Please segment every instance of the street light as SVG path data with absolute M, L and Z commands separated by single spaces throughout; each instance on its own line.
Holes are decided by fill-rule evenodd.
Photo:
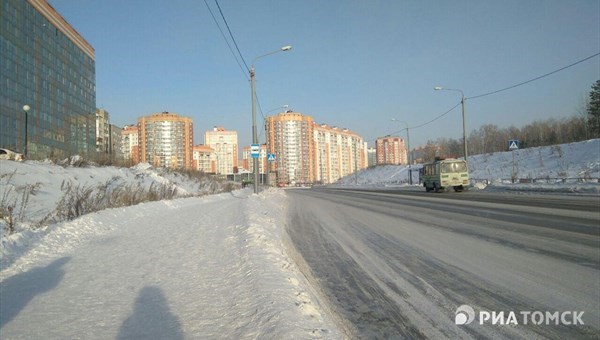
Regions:
M 407 137 L 407 157 L 409 172 L 409 184 L 413 185 L 412 184 L 412 177 L 411 166 L 412 162 L 411 159 L 410 146 L 409 127 L 407 122 L 398 120 L 392 117 L 391 121 L 396 121 L 394 122 L 402 123 L 406 125 Z
M 260 58 L 268 56 L 279 52 L 283 52 L 291 50 L 293 46 L 284 46 L 279 49 L 257 57 L 253 60 L 250 71 L 251 86 L 252 106 L 252 124 L 253 144 L 258 144 L 258 139 L 256 121 L 256 106 L 255 83 L 255 74 L 254 63 Z M 254 176 L 254 193 L 258 193 L 258 181 L 259 175 L 258 162 L 258 158 L 253 158 Z
M 460 92 L 461 94 L 462 113 L 463 133 L 463 139 L 464 155 L 465 163 L 467 160 L 468 153 L 467 150 L 467 139 L 466 128 L 465 107 L 465 97 L 463 91 L 459 89 L 455 89 L 445 88 L 438 86 L 433 89 L 436 90 L 443 90 Z
M 24 104 L 23 109 L 25 115 L 25 119 L 24 123 L 25 127 L 24 136 L 24 150 L 23 155 L 25 159 L 27 159 L 28 153 L 27 145 L 28 143 L 28 134 L 27 136 L 28 130 L 28 113 L 30 109 L 30 107 L 29 105 L 25 105 Z

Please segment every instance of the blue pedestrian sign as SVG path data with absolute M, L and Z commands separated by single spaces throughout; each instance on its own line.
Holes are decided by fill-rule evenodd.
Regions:
M 275 161 L 276 157 L 274 153 L 269 153 L 267 157 L 267 159 L 270 163 L 271 162 Z
M 260 145 L 258 144 L 252 144 L 251 147 L 251 157 L 254 158 L 259 158 L 260 154 Z
M 519 140 L 509 140 L 508 145 L 508 149 L 512 151 L 513 150 L 518 150 L 519 148 Z

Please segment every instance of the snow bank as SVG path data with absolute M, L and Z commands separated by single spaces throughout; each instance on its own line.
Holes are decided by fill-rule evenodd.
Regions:
M 51 222 L 47 220 L 55 210 L 58 204 L 69 186 L 83 188 L 97 188 L 105 186 L 110 190 L 121 188 L 132 188 L 142 190 L 154 189 L 163 186 L 174 191 L 176 197 L 200 196 L 215 193 L 222 192 L 223 184 L 212 180 L 208 176 L 203 178 L 191 178 L 185 175 L 163 169 L 156 169 L 146 163 L 139 164 L 131 168 L 103 167 L 90 166 L 86 167 L 60 166 L 47 161 L 43 162 L 35 161 L 17 162 L 5 160 L 0 160 L 0 203 L 1 207 L 14 206 L 13 214 L 18 222 L 16 226 L 17 231 L 28 230 L 37 225 L 42 227 Z M 4 235 L 6 220 L 0 218 L 0 236 Z
M 125 208 L 109 209 L 57 224 L 36 234 L 36 244 L 23 251 L 16 242 L 14 247 L 5 247 L 0 282 L 2 289 L 0 318 L 3 337 L 45 338 L 165 338 L 300 339 L 341 338 L 340 334 L 319 307 L 306 280 L 286 253 L 283 243 L 286 197 L 282 189 L 272 189 L 256 195 L 248 189 L 224 194 L 145 203 Z M 31 294 L 30 290 L 43 292 L 23 306 L 21 296 Z M 20 241 L 32 240 L 27 233 L 20 233 Z M 22 286 L 25 280 L 36 284 Z
M 513 151 L 469 156 L 469 167 L 472 189 L 481 190 L 515 190 L 524 191 L 584 193 L 600 194 L 600 186 L 598 179 L 600 175 L 600 138 L 587 141 L 543 147 L 530 148 Z M 355 186 L 385 188 L 401 186 L 407 186 L 409 172 L 407 166 L 398 166 L 388 165 L 366 169 L 341 179 L 332 186 L 351 187 Z M 415 171 L 423 165 L 413 165 L 413 183 L 418 182 L 418 175 Z M 514 175 L 516 183 L 512 183 L 513 173 L 513 155 L 514 157 Z

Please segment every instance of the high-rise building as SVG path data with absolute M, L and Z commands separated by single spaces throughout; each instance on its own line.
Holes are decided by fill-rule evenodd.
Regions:
M 315 147 L 314 175 L 314 181 L 325 184 L 335 182 L 341 178 L 367 167 L 367 149 L 366 144 L 360 136 L 350 130 L 336 127 L 331 127 L 325 124 L 318 124 L 314 123 L 314 135 L 313 139 Z
M 233 174 L 238 172 L 238 140 L 236 131 L 228 131 L 221 127 L 214 127 L 213 130 L 205 132 L 204 141 L 204 145 L 211 147 L 216 155 L 217 162 L 216 171 L 217 174 L 228 175 Z
M 367 149 L 367 154 L 368 162 L 367 166 L 369 167 L 376 166 L 377 164 L 377 159 L 376 148 L 372 147 Z
M 50 5 L 44 0 L 1 0 L 0 5 L 0 59 L 1 63 L 0 72 L 0 146 L 22 152 L 27 148 L 28 158 L 62 157 L 77 154 L 90 157 L 96 154 L 95 114 L 96 108 L 95 67 L 95 52 L 92 46 Z M 28 113 L 22 108 L 26 105 L 30 107 Z
M 101 109 L 96 109 L 96 151 L 101 154 L 108 154 L 110 150 L 110 119 L 108 111 Z
M 136 164 L 140 162 L 139 149 L 139 130 L 137 125 L 130 125 L 122 128 L 121 133 L 121 154 L 124 160 L 127 165 L 132 165 Z
M 216 165 L 216 155 L 213 148 L 209 146 L 203 145 L 197 145 L 193 147 L 193 151 L 194 169 L 208 173 L 216 173 L 217 166 Z
M 312 117 L 295 112 L 287 111 L 274 116 L 270 116 L 266 118 L 265 125 L 267 140 L 267 149 L 268 153 L 276 153 L 276 159 L 274 168 L 277 174 L 277 185 L 291 185 L 309 183 L 314 182 L 314 164 L 313 121 Z
M 376 139 L 376 147 L 377 165 L 382 165 L 393 164 L 391 165 L 407 164 L 407 154 L 405 144 L 403 139 L 399 137 L 391 136 L 387 136 Z
M 180 116 L 175 113 L 163 112 L 153 114 L 149 116 L 138 118 L 139 140 L 139 149 L 140 161 L 149 163 L 156 167 L 182 168 L 189 169 L 193 168 L 193 124 L 191 118 Z
M 254 164 L 253 159 L 251 156 L 251 149 L 248 145 L 242 149 L 242 168 L 252 173 L 254 172 Z M 267 168 L 268 163 L 267 156 L 267 144 L 262 144 L 260 145 L 258 162 L 259 166 L 259 173 L 264 174 Z
M 362 138 L 355 133 L 345 128 L 332 127 L 325 124 L 316 124 L 311 117 L 295 112 L 288 111 L 274 116 L 266 117 L 267 149 L 263 158 L 266 160 L 266 153 L 274 153 L 276 158 L 274 164 L 270 164 L 271 170 L 276 172 L 278 185 L 289 185 L 313 183 L 332 183 L 345 176 L 367 167 L 367 145 Z
M 122 148 L 122 128 L 119 127 L 111 123 L 109 127 L 110 131 L 110 141 L 109 154 L 112 161 L 120 161 L 124 158 L 121 152 Z

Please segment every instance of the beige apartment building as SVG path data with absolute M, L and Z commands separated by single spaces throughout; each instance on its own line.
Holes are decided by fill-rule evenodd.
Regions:
M 193 124 L 191 118 L 181 116 L 175 113 L 164 112 L 138 118 L 139 137 L 139 147 L 140 161 L 149 163 L 156 167 L 162 167 L 190 169 L 193 168 Z
M 266 117 L 267 153 L 276 153 L 276 160 L 271 165 L 271 170 L 277 172 L 277 185 L 290 185 L 314 183 L 331 183 L 358 170 L 367 167 L 366 144 L 361 137 L 349 130 L 315 123 L 312 117 L 295 112 L 287 111 L 274 116 Z
M 399 137 L 391 136 L 387 136 L 376 139 L 376 149 L 377 165 L 385 165 L 389 164 L 393 165 L 406 164 L 408 163 L 407 158 L 407 152 L 405 144 L 403 139 Z
M 193 147 L 193 159 L 194 169 L 208 173 L 216 173 L 217 167 L 217 158 L 213 148 L 209 146 L 203 145 L 197 145 Z
M 205 145 L 213 149 L 216 159 L 216 174 L 228 175 L 233 174 L 238 172 L 238 139 L 236 131 L 230 131 L 226 130 L 222 127 L 214 127 L 214 129 L 210 131 L 206 131 L 204 137 L 204 145 Z
M 332 127 L 325 124 L 319 124 L 313 123 L 315 152 L 314 173 L 315 174 L 314 181 L 322 184 L 333 183 L 341 178 L 367 167 L 367 146 L 363 139 L 355 133 L 345 128 Z
M 265 128 L 267 140 L 267 150 L 276 154 L 276 159 L 274 167 L 278 185 L 292 185 L 310 183 L 314 182 L 314 144 L 312 139 L 314 126 L 312 117 L 295 112 L 287 111 L 274 116 L 267 117 L 265 123 Z
M 139 130 L 137 125 L 131 125 L 127 126 L 124 126 L 121 131 L 121 152 L 123 159 L 127 165 L 132 165 L 136 164 L 140 162 L 139 149 Z

